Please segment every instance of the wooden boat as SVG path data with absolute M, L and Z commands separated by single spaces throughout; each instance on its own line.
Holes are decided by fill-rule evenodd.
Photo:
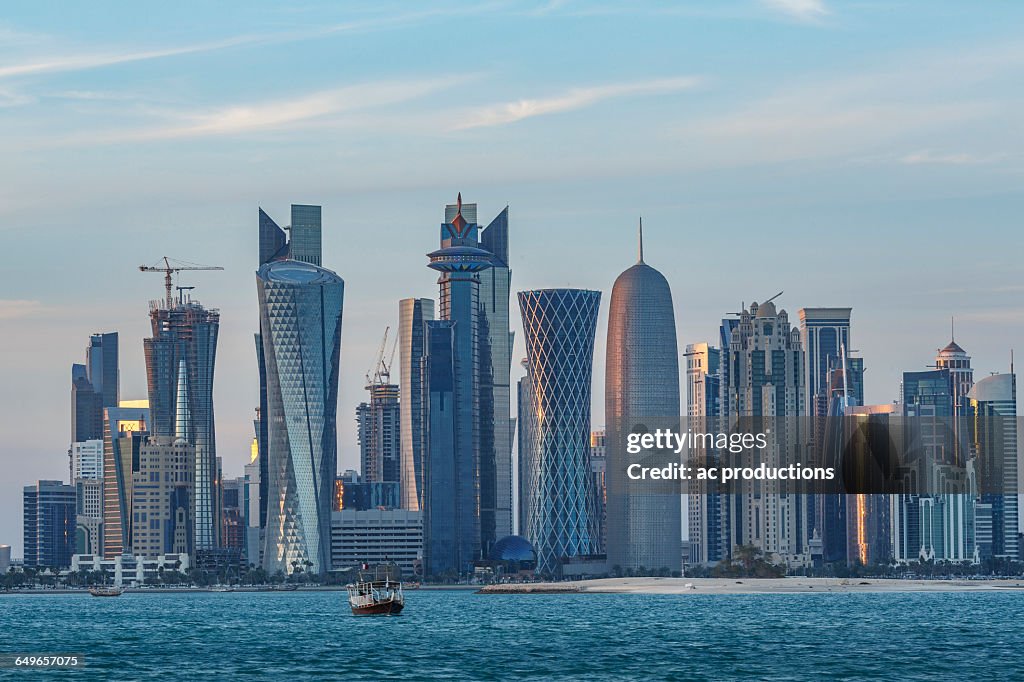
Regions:
M 122 587 L 108 586 L 101 587 L 93 587 L 88 590 L 90 595 L 96 597 L 117 597 L 122 595 L 124 591 Z
M 399 615 L 404 607 L 404 596 L 401 582 L 394 582 L 387 579 L 381 581 L 360 581 L 347 586 L 349 604 L 354 615 Z

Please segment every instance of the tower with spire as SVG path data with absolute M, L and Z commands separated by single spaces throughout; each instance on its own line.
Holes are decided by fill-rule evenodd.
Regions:
M 403 400 L 402 410 L 422 412 L 425 429 L 431 429 L 420 452 L 423 462 L 403 462 L 402 472 L 422 471 L 422 481 L 403 481 L 402 485 L 420 487 L 424 517 L 424 564 L 428 575 L 471 571 L 473 562 L 481 558 L 497 540 L 511 534 L 512 527 L 510 382 L 512 337 L 508 325 L 511 272 L 508 262 L 508 210 L 507 206 L 485 229 L 479 229 L 476 204 L 464 204 L 460 192 L 454 205 L 447 205 L 440 231 L 440 248 L 428 254 L 428 267 L 440 273 L 438 319 L 423 323 L 424 387 L 419 391 L 424 409 Z M 451 406 L 445 408 L 437 396 L 449 391 Z M 413 448 L 405 448 L 405 453 L 416 454 Z
M 644 262 L 642 219 L 638 225 L 637 262 L 619 275 L 612 288 L 607 336 L 605 412 L 607 429 L 613 434 L 617 429 L 627 429 L 639 421 L 680 415 L 678 352 L 672 295 L 668 282 L 661 273 Z M 625 439 L 608 437 L 606 454 L 607 478 L 607 516 L 606 547 L 609 565 L 617 565 L 626 570 L 666 568 L 679 571 L 681 560 L 681 498 L 678 492 L 654 491 L 648 486 L 629 481 L 624 474 L 631 459 L 621 446 Z

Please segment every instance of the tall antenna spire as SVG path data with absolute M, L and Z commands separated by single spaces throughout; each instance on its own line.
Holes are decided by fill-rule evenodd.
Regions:
M 638 237 L 638 264 L 644 263 L 643 254 L 643 240 L 642 219 L 642 215 L 639 220 Z
M 954 323 L 955 319 L 952 315 L 951 318 L 951 342 L 955 342 L 955 330 Z

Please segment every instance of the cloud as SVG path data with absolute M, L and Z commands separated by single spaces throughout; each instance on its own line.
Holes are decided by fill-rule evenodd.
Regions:
M 150 60 L 174 56 L 212 51 L 256 42 L 262 39 L 258 36 L 239 36 L 218 41 L 160 49 L 70 55 L 38 58 L 32 61 L 0 68 L 0 78 L 5 78 L 46 73 L 77 71 L 127 63 Z
M 123 64 L 219 50 L 240 46 L 288 43 L 303 40 L 327 37 L 340 33 L 377 30 L 399 27 L 433 18 L 474 14 L 489 11 L 493 6 L 486 4 L 463 7 L 442 8 L 399 14 L 392 13 L 369 19 L 279 33 L 240 35 L 214 41 L 174 47 L 146 49 L 125 49 L 114 51 L 51 56 L 38 56 L 23 63 L 0 67 L 0 79 L 48 73 L 79 71 Z M 33 43 L 43 43 L 45 37 L 32 34 L 17 33 L 0 25 L 0 44 L 11 42 L 7 38 L 21 38 L 18 42 Z
M 474 113 L 455 125 L 455 129 L 466 129 L 499 126 L 517 122 L 525 119 L 550 114 L 561 113 L 585 108 L 606 100 L 632 96 L 639 96 L 671 93 L 694 87 L 700 83 L 700 78 L 687 76 L 572 89 L 560 95 L 541 99 L 525 99 L 484 108 Z
M 258 131 L 291 129 L 318 120 L 341 114 L 378 108 L 418 98 L 465 82 L 472 77 L 460 74 L 429 79 L 372 82 L 318 91 L 307 95 L 272 101 L 261 100 L 258 104 L 240 104 L 202 112 L 171 112 L 166 114 L 170 120 L 165 125 L 143 128 L 89 133 L 81 137 L 62 140 L 63 143 L 85 142 L 103 144 L 110 144 L 122 142 L 234 135 Z
M 955 166 L 974 165 L 982 165 L 996 162 L 1005 158 L 1006 154 L 994 154 L 982 155 L 966 153 L 936 153 L 929 150 L 922 150 L 910 153 L 899 158 L 899 162 L 906 165 L 951 165 Z
M 0 299 L 0 321 L 7 320 L 21 319 L 27 317 L 37 314 L 43 310 L 43 306 L 39 301 L 31 300 L 5 299 Z
M 762 0 L 762 4 L 798 20 L 809 22 L 819 21 L 828 15 L 829 11 L 822 0 Z

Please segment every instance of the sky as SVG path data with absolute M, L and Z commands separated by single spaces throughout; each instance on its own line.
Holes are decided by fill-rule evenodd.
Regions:
M 91 332 L 120 332 L 122 398 L 146 397 L 142 340 L 148 333 L 148 301 L 162 295 L 162 277 L 137 270 L 163 256 L 223 267 L 224 271 L 188 273 L 179 282 L 223 315 L 215 386 L 217 444 L 227 477 L 239 476 L 248 457 L 259 384 L 252 335 L 258 325 L 255 280 L 258 206 L 286 225 L 291 202 L 323 205 L 323 262 L 346 280 L 339 414 L 339 469 L 358 467 L 354 412 L 386 325 L 396 329 L 399 298 L 437 296 L 436 275 L 426 267 L 447 202 L 476 202 L 482 224 L 509 204 L 513 289 L 573 286 L 604 291 L 603 313 L 616 275 L 635 261 L 637 221 L 644 217 L 645 260 L 665 274 L 672 286 L 680 344 L 715 340 L 722 316 L 777 293 L 792 322 L 804 306 L 853 306 L 852 344 L 865 359 L 867 402 L 889 402 L 897 396 L 902 371 L 923 369 L 950 337 L 950 317 L 956 317 L 956 340 L 972 355 L 977 378 L 1006 369 L 1024 330 L 1021 218 L 1024 214 L 1023 5 L 952 2 L 745 0 L 677 3 L 594 1 L 427 3 L 241 2 L 63 3 L 7 2 L 0 23 L 0 519 L 0 540 L 21 557 L 21 487 L 38 479 L 68 479 L 70 364 L 81 361 Z M 595 349 L 594 426 L 603 424 L 604 313 Z M 514 358 L 525 354 L 520 333 Z

